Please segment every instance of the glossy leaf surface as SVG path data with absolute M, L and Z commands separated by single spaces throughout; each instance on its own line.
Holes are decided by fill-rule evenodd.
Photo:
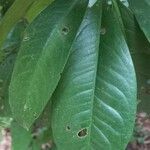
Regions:
M 55 89 L 59 80 L 65 64 L 69 55 L 71 45 L 75 37 L 85 12 L 88 2 L 88 0 L 68 0 L 65 4 L 62 0 L 58 0 L 48 7 L 30 24 L 25 32 L 25 35 L 18 55 L 11 81 L 9 95 L 11 108 L 14 116 L 23 127 L 28 128 L 31 126 L 35 119 L 37 119 L 43 110 Z
M 88 10 L 87 15 L 84 20 L 72 49 L 71 55 L 63 73 L 61 80 L 53 97 L 53 106 L 52 125 L 54 140 L 58 150 L 100 150 L 98 149 L 107 150 L 124 150 L 131 136 L 133 127 L 136 107 L 136 83 L 135 74 L 132 62 L 126 42 L 120 28 L 118 21 L 115 17 L 113 7 L 107 7 L 103 12 L 101 34 L 100 50 L 98 45 L 100 30 L 100 22 L 96 22 L 100 19 L 101 9 L 99 5 L 95 4 L 92 8 Z

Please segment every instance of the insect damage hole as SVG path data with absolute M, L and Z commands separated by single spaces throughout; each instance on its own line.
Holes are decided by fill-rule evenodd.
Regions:
M 70 126 L 67 126 L 66 129 L 68 131 L 72 130 L 71 129 Z
M 62 33 L 63 35 L 67 35 L 69 32 L 69 28 L 66 26 L 65 25 L 62 29 Z
M 78 137 L 82 138 L 86 136 L 87 136 L 88 132 L 86 128 L 81 130 L 78 132 Z

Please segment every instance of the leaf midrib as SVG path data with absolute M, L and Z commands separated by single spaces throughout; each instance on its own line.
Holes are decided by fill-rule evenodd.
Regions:
M 91 142 L 92 144 L 91 140 L 92 134 L 91 130 L 92 132 L 92 127 L 94 123 L 93 119 L 94 117 L 94 103 L 95 97 L 96 85 L 98 72 L 98 68 L 99 62 L 98 64 L 100 56 L 99 53 L 100 49 L 99 48 L 100 40 L 100 35 L 96 35 L 99 36 L 98 40 L 99 42 L 96 41 L 97 47 L 97 51 L 96 49 L 97 55 L 97 59 L 95 67 L 95 74 L 93 80 L 93 93 L 91 97 L 91 100 L 94 100 L 92 102 L 91 111 L 92 109 L 91 114 L 91 121 L 89 135 L 89 144 L 88 142 L 89 147 L 88 145 L 89 150 L 92 150 L 90 148 L 92 147 L 91 144 L 92 146 Z M 100 21 L 102 18 L 102 7 L 100 7 L 101 8 L 100 17 Z M 100 27 L 98 28 L 101 28 L 101 21 L 100 23 Z

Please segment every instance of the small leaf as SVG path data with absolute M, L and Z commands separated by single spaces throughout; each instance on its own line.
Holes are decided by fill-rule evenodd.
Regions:
M 84 20 L 72 49 L 71 55 L 65 68 L 60 82 L 53 97 L 53 103 L 52 126 L 54 140 L 58 149 L 59 150 L 63 149 L 65 150 L 69 149 L 74 150 L 99 150 L 97 149 L 106 150 L 123 150 L 128 142 L 132 133 L 135 118 L 136 98 L 136 82 L 134 69 L 127 45 L 118 22 L 114 16 L 116 16 L 113 8 L 111 7 L 104 9 L 102 20 L 100 50 L 98 46 L 100 30 L 100 15 L 101 7 L 95 4 L 92 8 L 89 9 Z
M 9 94 L 10 98 L 10 103 L 12 111 L 14 116 L 20 124 L 26 128 L 28 128 L 31 126 L 35 119 L 37 119 L 43 110 L 55 89 L 60 78 L 61 74 L 63 70 L 70 52 L 70 48 L 74 39 L 83 17 L 89 0 L 69 0 L 65 3 L 61 0 L 57 0 L 43 11 L 34 21 L 30 24 L 25 32 L 25 36 L 20 49 L 15 66 L 11 81 Z
M 148 0 L 129 0 L 130 7 L 131 7 L 133 11 L 140 26 L 147 38 L 150 43 L 150 14 L 149 16 L 150 12 L 150 1 Z

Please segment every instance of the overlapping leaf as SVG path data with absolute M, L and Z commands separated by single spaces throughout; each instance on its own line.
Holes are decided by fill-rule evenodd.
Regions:
M 113 8 L 109 6 L 104 10 L 102 20 L 101 36 L 100 49 L 99 49 L 98 45 L 100 30 L 100 23 L 101 7 L 97 2 L 92 8 L 87 10 L 87 13 L 72 49 L 71 55 L 63 73 L 61 80 L 53 97 L 53 107 L 52 126 L 54 139 L 58 150 L 78 150 L 100 150 L 98 149 L 107 150 L 124 150 L 131 135 L 134 122 L 136 103 L 136 82 L 134 69 L 127 45 L 121 30 Z
M 150 14 L 149 16 L 150 12 L 150 1 L 148 0 L 129 0 L 130 6 L 132 9 L 141 28 L 145 34 L 149 42 L 150 42 Z
M 65 3 L 61 0 L 56 0 L 53 4 L 47 7 L 28 27 L 25 32 L 25 36 L 21 46 L 15 66 L 10 86 L 10 91 L 9 95 L 11 108 L 14 116 L 18 121 L 21 124 L 26 128 L 30 127 L 34 121 L 41 113 L 46 105 L 48 101 L 55 89 L 59 80 L 70 51 L 70 48 L 83 17 L 89 0 L 69 0 Z
M 43 11 L 41 10 L 43 10 L 50 4 L 55 0 L 37 0 L 30 8 L 26 14 L 25 19 L 26 17 L 28 21 L 31 22 L 32 22 L 35 17 Z
M 119 3 L 118 2 L 121 14 L 124 24 L 125 31 L 126 33 L 126 37 L 130 51 L 132 55 L 133 61 L 134 63 L 137 76 L 138 90 L 138 98 L 140 101 L 140 105 L 139 103 L 138 108 L 140 111 L 144 111 L 143 110 L 149 113 L 150 111 L 149 107 L 150 105 L 149 98 L 150 100 L 150 95 L 149 90 L 150 86 L 149 82 L 150 76 L 150 68 L 149 70 L 150 62 L 150 44 L 146 38 L 144 34 L 138 25 L 138 24 L 133 14 L 130 10 Z M 127 17 L 124 17 L 125 16 Z
M 28 9 L 32 4 L 32 3 L 37 0 L 16 0 L 7 12 L 3 18 L 0 23 L 0 50 L 1 50 L 2 47 L 8 34 L 18 21 L 24 16 Z M 0 51 L 0 55 L 0 56 L 2 55 L 2 51 Z
M 3 51 L 5 55 L 4 54 L 3 59 L 1 63 L 0 64 L 0 117 L 6 117 L 10 116 L 11 113 L 9 104 L 8 95 L 8 90 L 12 73 L 14 65 L 16 58 L 17 53 L 20 45 L 20 43 L 23 37 L 23 33 L 26 27 L 26 22 L 25 20 L 21 20 L 21 21 L 17 23 L 9 34 L 7 38 L 3 47 Z

